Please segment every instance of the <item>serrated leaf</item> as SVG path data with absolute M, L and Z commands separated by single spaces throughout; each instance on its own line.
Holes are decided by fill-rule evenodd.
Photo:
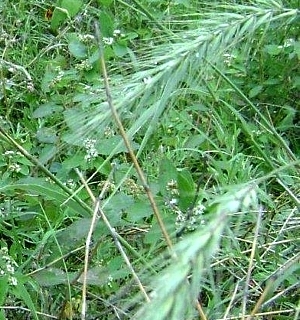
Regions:
M 83 162 L 85 162 L 84 155 L 83 153 L 78 153 L 71 157 L 68 157 L 67 159 L 63 161 L 62 166 L 66 171 L 69 171 L 74 168 L 79 167 L 80 167 Z

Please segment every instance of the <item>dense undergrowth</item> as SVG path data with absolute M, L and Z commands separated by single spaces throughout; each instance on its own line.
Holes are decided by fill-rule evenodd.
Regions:
M 299 319 L 299 171 L 300 165 L 299 92 L 300 82 L 299 1 L 220 1 L 206 2 L 189 0 L 165 1 L 115 1 L 107 0 L 13 1 L 3 0 L 0 4 L 0 54 L 0 172 L 0 319 Z M 110 108 L 115 108 L 125 129 L 125 137 Z M 138 169 L 133 152 L 143 172 Z M 99 27 L 102 39 L 96 35 Z

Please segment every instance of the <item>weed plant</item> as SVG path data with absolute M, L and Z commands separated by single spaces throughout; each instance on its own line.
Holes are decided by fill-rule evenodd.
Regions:
M 262 0 L 246 1 L 205 1 L 183 0 L 164 1 L 60 0 L 51 2 L 43 0 L 12 1 L 4 0 L 0 2 L 0 173 L 0 319 L 203 319 L 276 319 L 299 319 L 299 193 L 300 189 L 299 70 L 300 49 L 299 34 L 299 1 Z

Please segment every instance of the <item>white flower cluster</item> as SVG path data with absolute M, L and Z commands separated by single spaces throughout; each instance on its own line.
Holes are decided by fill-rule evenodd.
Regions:
M 95 38 L 94 35 L 89 34 L 85 34 L 83 35 L 79 34 L 78 36 L 81 41 L 85 43 L 87 43 L 94 42 Z
M 49 87 L 53 87 L 60 82 L 63 78 L 65 74 L 65 72 L 60 68 L 62 67 L 58 66 L 55 69 L 55 70 L 57 73 L 57 75 L 50 81 L 49 86 Z
M 87 71 L 92 69 L 93 67 L 92 63 L 89 63 L 91 62 L 87 59 L 88 60 L 84 60 L 77 64 L 76 64 L 75 68 L 79 71 Z
M 17 173 L 21 171 L 21 167 L 20 165 L 16 163 L 13 163 L 9 165 L 8 169 L 13 172 L 17 172 Z
M 104 44 L 108 45 L 112 45 L 115 39 L 116 38 L 122 36 L 120 37 L 124 37 L 124 33 L 123 35 L 119 29 L 115 29 L 117 30 L 114 30 L 113 35 L 113 37 L 103 37 L 103 40 Z
M 109 45 L 111 45 L 113 43 L 114 39 L 113 37 L 103 37 L 103 40 L 104 44 Z
M 224 63 L 228 66 L 231 66 L 233 61 L 236 59 L 236 56 L 232 54 L 226 53 L 224 54 L 223 55 L 224 59 Z
M 8 159 L 9 159 L 8 171 L 9 169 L 12 172 L 17 172 L 17 173 L 21 171 L 21 167 L 18 163 L 12 162 L 12 159 L 14 159 L 14 157 L 23 157 L 23 156 L 20 152 L 16 152 L 12 150 L 6 150 L 2 155 Z
M 167 191 L 168 191 L 172 194 L 170 195 L 174 195 L 175 196 L 179 194 L 177 183 L 177 181 L 173 180 L 172 180 L 168 182 L 166 187 Z
M 15 267 L 17 267 L 17 265 L 15 261 L 8 255 L 8 248 L 6 247 L 4 247 L 0 249 L 0 276 L 3 276 L 8 275 L 9 283 L 14 286 L 16 286 L 18 282 L 17 281 L 16 277 L 14 275 L 15 271 Z
M 76 187 L 76 183 L 73 179 L 69 179 L 63 184 L 65 185 L 70 189 L 74 190 Z
M 109 275 L 108 278 L 108 282 L 107 283 L 108 287 L 112 288 L 110 287 L 112 287 L 112 283 L 113 279 L 112 275 Z
M 205 206 L 200 203 L 199 202 L 190 212 L 186 213 L 182 212 L 178 207 L 176 211 L 177 215 L 175 223 L 177 227 L 177 230 L 181 230 L 182 228 L 186 228 L 187 231 L 193 231 L 197 229 L 199 225 L 203 225 L 205 224 L 205 220 L 204 220 L 202 215 L 205 209 Z
M 95 147 L 96 141 L 97 140 L 93 139 L 88 138 L 84 140 L 84 146 L 86 150 L 86 154 L 85 157 L 84 157 L 87 162 L 89 162 L 94 159 L 97 158 L 98 154 L 98 152 Z
M 112 127 L 109 126 L 105 127 L 104 132 L 105 139 L 106 138 L 107 138 L 115 136 L 115 131 Z
M 170 193 L 172 197 L 166 204 L 177 216 L 176 217 L 175 224 L 178 231 L 184 229 L 187 231 L 194 231 L 200 225 L 206 224 L 203 218 L 203 213 L 206 207 L 199 201 L 193 208 L 189 209 L 185 212 L 181 211 L 178 205 L 178 198 L 179 192 L 176 180 L 172 180 L 167 183 L 166 189 Z
M 5 156 L 9 158 L 12 158 L 15 154 L 16 153 L 12 150 L 6 150 L 8 151 L 4 151 L 6 152 L 1 155 Z

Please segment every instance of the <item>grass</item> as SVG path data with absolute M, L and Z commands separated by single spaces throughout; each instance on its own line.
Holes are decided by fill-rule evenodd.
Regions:
M 147 1 L 58 1 L 49 6 L 47 1 L 3 1 L 0 5 L 1 20 L 0 95 L 0 168 L 2 177 L 0 183 L 0 319 L 295 319 L 299 318 L 299 110 L 299 46 L 299 2 L 256 1 L 239 4 L 235 1 L 218 1 L 213 4 L 196 1 L 151 2 Z M 95 30 L 95 20 L 99 23 L 100 37 Z

